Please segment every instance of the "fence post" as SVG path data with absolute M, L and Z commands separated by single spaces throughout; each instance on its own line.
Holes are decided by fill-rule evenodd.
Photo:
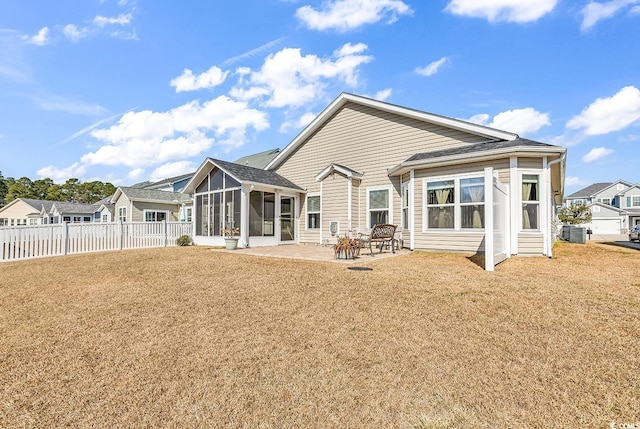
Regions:
M 122 220 L 119 220 L 118 225 L 118 249 L 121 250 L 123 249 L 123 235 L 124 231 L 123 228 L 123 224 Z
M 164 247 L 167 247 L 168 241 L 168 224 L 166 218 L 163 220 L 164 234 Z
M 68 253 L 69 244 L 68 240 L 69 240 L 68 228 L 68 224 L 67 222 L 63 222 L 62 236 L 63 246 L 63 255 L 67 255 Z

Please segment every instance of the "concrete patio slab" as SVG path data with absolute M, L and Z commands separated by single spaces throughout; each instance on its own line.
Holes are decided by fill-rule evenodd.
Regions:
M 309 245 L 301 244 L 294 244 L 292 245 L 269 246 L 261 247 L 241 248 L 231 251 L 224 249 L 214 249 L 217 251 L 278 258 L 299 259 L 308 260 L 333 262 L 345 264 L 355 264 L 375 261 L 392 257 L 410 254 L 412 252 L 407 249 L 396 250 L 395 254 L 388 250 L 384 250 L 379 254 L 376 250 L 372 256 L 368 249 L 362 249 L 359 257 L 347 260 L 343 259 L 335 259 L 332 246 Z

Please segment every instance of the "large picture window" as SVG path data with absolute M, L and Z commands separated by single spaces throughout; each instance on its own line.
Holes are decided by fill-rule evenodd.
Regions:
M 485 225 L 485 194 L 484 177 L 455 177 L 438 180 L 427 181 L 425 186 L 426 214 L 426 229 L 441 229 L 463 230 L 474 229 L 483 229 Z
M 368 220 L 369 222 L 368 227 L 372 227 L 377 224 L 386 224 L 390 223 L 390 191 L 387 187 L 383 189 L 372 189 L 368 191 Z
M 318 195 L 314 196 L 307 196 L 306 210 L 307 212 L 307 229 L 320 229 L 320 217 L 321 197 Z
M 166 211 L 150 210 L 144 210 L 144 221 L 147 222 L 159 222 L 164 221 L 168 219 L 168 212 Z
M 539 176 L 524 174 L 522 177 L 522 230 L 539 230 L 539 207 L 540 203 L 539 194 Z

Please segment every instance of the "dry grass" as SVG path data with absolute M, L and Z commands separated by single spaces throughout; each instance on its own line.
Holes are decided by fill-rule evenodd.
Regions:
M 487 274 L 465 255 L 415 254 L 370 263 L 371 271 L 350 271 L 342 264 L 274 259 L 218 252 L 200 247 L 161 249 L 55 258 L 0 265 L 0 427 L 352 427 L 447 428 L 470 427 L 609 427 L 610 422 L 640 423 L 640 252 L 590 243 L 586 245 L 559 245 L 555 258 L 512 258 Z

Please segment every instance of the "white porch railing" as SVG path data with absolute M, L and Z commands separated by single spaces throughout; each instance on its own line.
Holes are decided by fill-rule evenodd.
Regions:
M 55 224 L 32 226 L 8 227 L 0 227 L 0 262 L 4 262 L 43 257 L 116 250 L 174 246 L 177 238 L 183 235 L 192 235 L 192 222 L 145 222 L 123 223 L 117 223 Z

